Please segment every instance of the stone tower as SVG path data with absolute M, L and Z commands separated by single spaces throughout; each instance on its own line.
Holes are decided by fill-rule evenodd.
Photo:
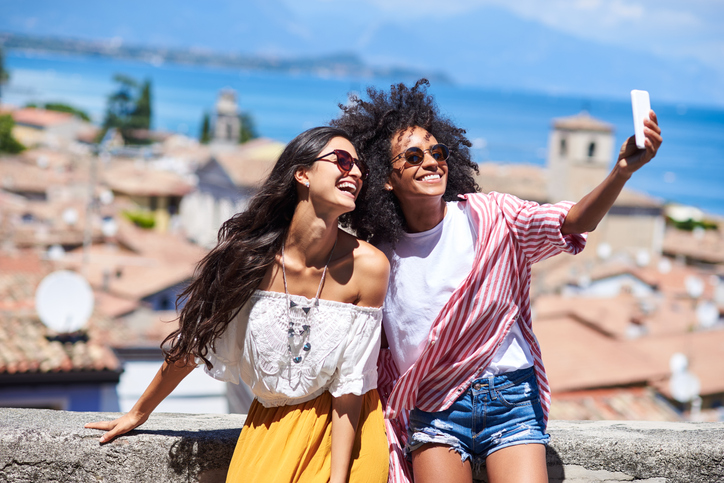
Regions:
M 215 108 L 216 112 L 216 118 L 214 128 L 213 142 L 217 143 L 238 144 L 240 139 L 240 132 L 241 124 L 238 109 L 236 92 L 232 89 L 221 89 Z
M 548 164 L 548 198 L 553 201 L 568 200 L 576 202 L 600 183 L 607 175 L 611 168 L 610 164 L 613 156 L 614 138 L 614 131 L 611 125 L 593 118 L 585 111 L 575 116 L 555 119 L 549 141 Z

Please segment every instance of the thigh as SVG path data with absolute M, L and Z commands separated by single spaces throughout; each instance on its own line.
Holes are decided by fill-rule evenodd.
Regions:
M 471 462 L 468 457 L 464 462 L 461 455 L 450 446 L 430 443 L 424 445 L 411 453 L 414 479 L 415 483 L 472 483 L 472 475 Z
M 546 448 L 544 444 L 522 444 L 503 448 L 489 455 L 486 460 L 488 483 L 548 483 L 548 478 L 546 460 Z

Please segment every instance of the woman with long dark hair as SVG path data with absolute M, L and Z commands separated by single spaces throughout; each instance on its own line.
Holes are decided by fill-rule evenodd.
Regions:
M 480 194 L 473 177 L 478 168 L 471 158 L 465 132 L 443 117 L 426 91 L 426 79 L 409 88 L 400 83 L 387 92 L 368 88 L 369 101 L 354 97 L 332 124 L 348 132 L 372 170 L 361 207 L 353 213 L 350 221 L 357 234 L 382 249 L 391 261 L 390 284 L 383 311 L 383 328 L 390 346 L 381 353 L 379 388 L 386 406 L 392 460 L 391 475 L 393 482 L 414 479 L 416 483 L 471 482 L 473 468 L 485 462 L 489 482 L 547 482 L 546 451 L 546 426 L 550 395 L 540 350 L 532 328 L 529 291 L 532 264 L 561 252 L 576 254 L 585 246 L 585 232 L 594 230 L 632 174 L 654 157 L 662 141 L 655 113 L 645 123 L 646 149 L 637 149 L 633 136 L 625 142 L 610 176 L 576 204 L 569 202 L 541 205 L 501 193 Z M 411 459 L 412 476 L 406 460 Z
M 232 217 L 221 227 L 217 246 L 200 262 L 195 278 L 180 297 L 187 301 L 180 314 L 179 328 L 166 339 L 165 363 L 131 411 L 114 421 L 90 423 L 85 427 L 105 430 L 101 444 L 135 428 L 147 420 L 151 412 L 199 362 L 216 379 L 238 383 L 241 378 L 252 390 L 255 396 L 231 462 L 227 482 L 381 482 L 386 481 L 389 460 L 381 405 L 376 389 L 382 303 L 386 292 L 389 264 L 382 252 L 338 228 L 338 222 L 354 210 L 367 170 L 344 131 L 323 126 L 302 133 L 288 144 L 260 191 L 252 199 L 247 210 Z

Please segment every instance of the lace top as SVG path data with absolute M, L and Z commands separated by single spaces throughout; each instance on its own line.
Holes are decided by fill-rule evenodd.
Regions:
M 319 299 L 319 306 L 311 309 L 308 317 L 310 347 L 299 364 L 292 361 L 296 354 L 290 354 L 288 334 L 289 324 L 286 296 L 282 293 L 256 290 L 206 356 L 214 366 L 211 370 L 204 368 L 208 374 L 219 380 L 238 384 L 240 379 L 250 386 L 254 394 L 265 407 L 271 407 L 298 404 L 315 398 L 327 390 L 335 397 L 347 394 L 361 395 L 378 386 L 376 365 L 380 345 L 382 308 L 360 307 L 351 304 Z M 309 306 L 312 301 L 303 296 L 289 295 L 290 299 L 303 306 Z

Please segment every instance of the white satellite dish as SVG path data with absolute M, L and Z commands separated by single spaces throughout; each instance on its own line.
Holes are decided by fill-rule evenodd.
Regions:
M 688 371 L 688 359 L 684 354 L 678 353 L 674 353 L 670 359 L 670 367 L 672 374 L 669 383 L 669 389 L 673 398 L 681 403 L 686 403 L 694 400 L 699 397 L 700 389 L 700 381 L 694 374 Z
M 75 332 L 85 325 L 93 310 L 94 302 L 92 289 L 86 280 L 74 271 L 60 270 L 50 274 L 43 279 L 36 290 L 35 304 L 37 313 L 41 320 L 46 326 L 60 334 Z

